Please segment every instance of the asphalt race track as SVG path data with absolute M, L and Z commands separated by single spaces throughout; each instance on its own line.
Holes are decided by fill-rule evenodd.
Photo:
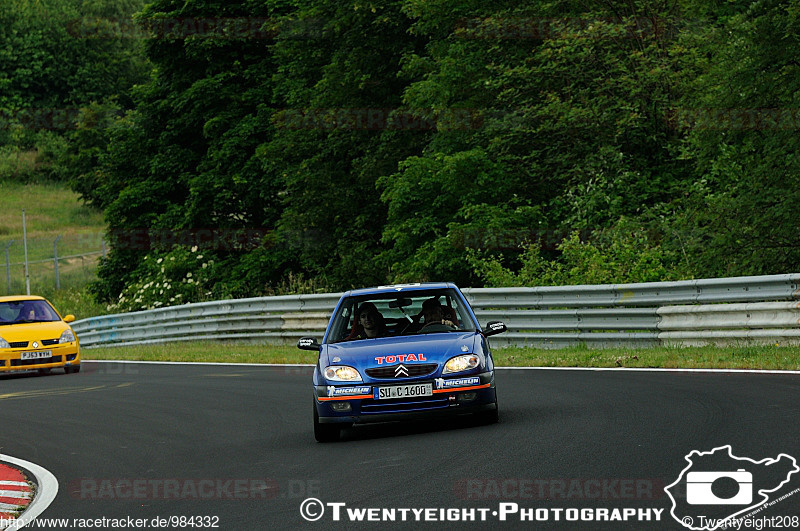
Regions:
M 309 367 L 130 364 L 84 362 L 82 373 L 72 375 L 0 374 L 0 451 L 39 464 L 58 478 L 59 494 L 41 518 L 161 518 L 200 516 L 218 519 L 220 529 L 314 528 L 353 527 L 350 522 L 332 522 L 330 506 L 318 522 L 305 522 L 298 508 L 307 497 L 344 504 L 350 508 L 488 508 L 487 519 L 466 528 L 556 528 L 551 511 L 547 521 L 521 523 L 516 513 L 503 522 L 491 514 L 504 502 L 517 503 L 520 508 L 663 509 L 660 522 L 560 522 L 563 529 L 683 529 L 670 515 L 671 502 L 662 489 L 679 477 L 689 452 L 731 445 L 734 454 L 758 460 L 783 454 L 800 458 L 800 375 L 786 374 L 557 370 L 499 370 L 497 377 L 502 422 L 483 427 L 462 419 L 447 422 L 375 425 L 348 430 L 342 442 L 321 445 L 313 440 Z M 765 510 L 759 516 L 800 516 L 800 493 Z M 369 528 L 420 527 L 419 522 L 362 524 Z M 789 492 L 800 487 L 799 472 L 779 492 Z M 462 527 L 463 523 L 437 522 L 424 527 Z

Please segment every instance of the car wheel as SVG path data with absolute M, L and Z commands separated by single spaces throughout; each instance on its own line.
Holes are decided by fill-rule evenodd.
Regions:
M 64 366 L 65 374 L 71 374 L 80 372 L 80 365 L 76 365 L 72 366 Z
M 313 404 L 314 432 L 315 439 L 319 442 L 323 443 L 326 442 L 331 442 L 339 440 L 340 434 L 340 427 L 336 424 L 323 424 L 319 422 L 319 416 L 317 411 L 316 404 Z
M 38 369 L 38 374 L 43 376 L 51 373 L 51 369 L 49 368 L 41 368 L 43 369 Z

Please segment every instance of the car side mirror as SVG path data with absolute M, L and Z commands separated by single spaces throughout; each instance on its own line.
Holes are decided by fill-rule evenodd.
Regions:
M 321 345 L 317 342 L 315 338 L 308 337 L 304 337 L 298 340 L 297 347 L 303 350 L 317 351 L 317 352 L 321 349 Z
M 498 334 L 507 331 L 507 326 L 501 321 L 489 321 L 482 331 L 485 337 Z
M 73 322 L 76 319 L 74 315 L 72 314 L 68 314 L 63 318 L 64 322 L 69 323 Z

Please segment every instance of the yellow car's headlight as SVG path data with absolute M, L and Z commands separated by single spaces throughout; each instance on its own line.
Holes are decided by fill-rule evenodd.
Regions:
M 324 375 L 327 380 L 336 381 L 361 381 L 362 379 L 359 371 L 352 367 L 346 366 L 328 366 L 324 371 Z
M 58 342 L 60 344 L 66 343 L 73 342 L 75 341 L 75 337 L 73 332 L 72 330 L 68 328 L 61 335 Z
M 477 367 L 480 363 L 480 358 L 474 354 L 469 354 L 465 355 L 461 355 L 450 359 L 444 366 L 443 374 L 460 372 Z
M 0 337 L 0 348 L 10 348 L 10 344 L 7 341 Z

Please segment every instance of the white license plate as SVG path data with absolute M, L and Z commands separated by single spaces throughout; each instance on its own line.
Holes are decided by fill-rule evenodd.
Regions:
M 432 396 L 432 383 L 427 383 L 425 384 L 417 384 L 386 387 L 376 387 L 374 390 L 374 399 L 378 400 L 383 399 L 410 398 L 415 397 Z
M 41 351 L 21 352 L 21 360 L 28 360 L 48 358 L 52 357 L 52 351 L 49 350 L 45 351 Z

